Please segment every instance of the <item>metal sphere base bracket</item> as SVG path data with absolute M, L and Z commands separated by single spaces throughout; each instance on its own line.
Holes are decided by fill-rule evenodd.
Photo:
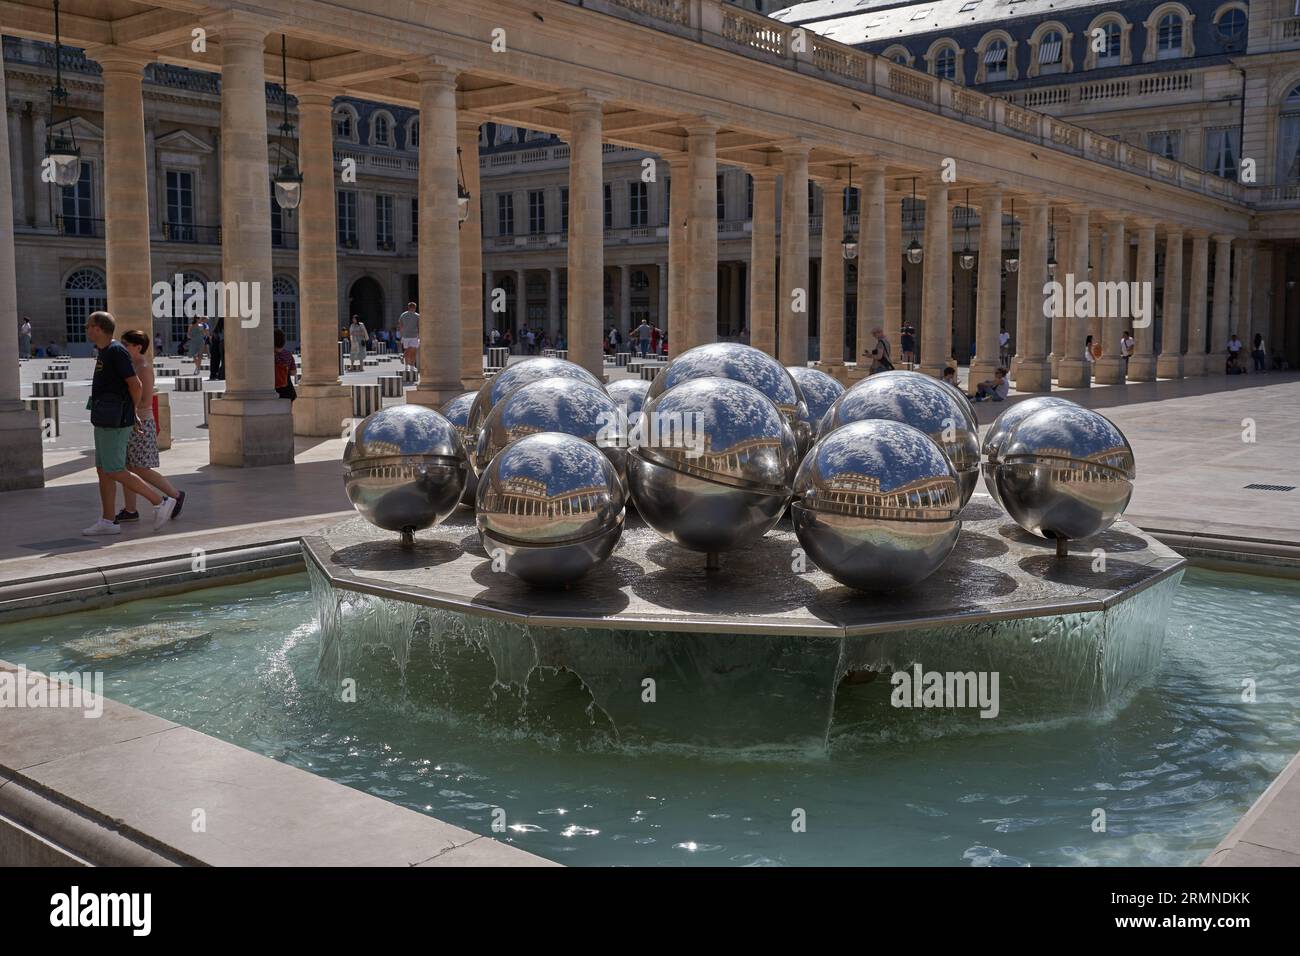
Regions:
M 1068 557 L 1068 545 L 1069 539 L 1064 537 L 1055 537 L 1056 547 L 1056 555 L 1057 559 L 1064 559 Z
M 415 529 L 412 527 L 405 527 L 400 532 L 400 546 L 409 549 L 413 549 L 416 543 L 415 538 Z

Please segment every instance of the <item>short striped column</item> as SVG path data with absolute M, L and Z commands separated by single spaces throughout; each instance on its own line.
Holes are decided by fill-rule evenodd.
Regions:
M 400 376 L 404 384 L 417 384 L 419 376 L 418 370 L 408 367 L 404 367 L 401 371 Z
M 204 379 L 198 375 L 178 375 L 174 380 L 174 391 L 181 392 L 203 392 Z
M 66 368 L 60 369 L 49 368 L 43 371 L 42 375 L 42 379 L 47 381 L 60 380 L 67 380 L 69 373 Z
M 487 351 L 488 353 L 488 368 L 503 368 L 508 364 L 509 358 L 509 349 L 505 347 L 489 347 Z
M 402 397 L 404 394 L 404 385 L 402 377 L 397 375 L 388 375 L 378 377 L 378 383 L 380 390 L 381 397 Z
M 568 360 L 568 349 L 556 349 L 555 352 L 555 357 L 564 360 Z
M 203 427 L 208 427 L 210 417 L 212 401 L 220 398 L 223 393 L 219 391 L 205 391 L 203 394 Z
M 628 352 L 618 352 L 616 355 L 616 365 L 620 367 L 624 367 L 628 365 L 632 354 Z
M 59 411 L 60 399 L 51 397 L 31 397 L 23 399 L 24 403 L 28 409 L 36 412 L 41 422 L 42 435 L 46 438 L 61 436 L 61 428 Z
M 351 385 L 352 391 L 353 413 L 354 417 L 363 418 L 379 410 L 382 406 L 380 387 L 374 384 Z
M 61 380 L 48 380 L 46 381 L 38 381 L 32 383 L 32 397 L 53 398 L 64 397 L 65 382 Z
M 640 373 L 642 380 L 653 381 L 662 367 L 660 363 L 646 363 L 641 366 Z
M 338 351 L 338 371 L 340 375 L 344 374 L 346 358 L 346 342 L 340 340 L 337 345 Z

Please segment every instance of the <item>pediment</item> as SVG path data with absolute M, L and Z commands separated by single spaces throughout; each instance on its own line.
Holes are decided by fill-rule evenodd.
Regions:
M 155 143 L 158 148 L 176 151 L 204 153 L 213 153 L 213 148 L 186 130 L 176 130 L 172 132 L 156 138 Z

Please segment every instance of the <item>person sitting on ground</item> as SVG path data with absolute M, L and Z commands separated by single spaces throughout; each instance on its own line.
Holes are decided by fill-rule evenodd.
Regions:
M 945 366 L 945 367 L 942 373 L 942 381 L 957 388 L 956 368 L 952 366 Z
M 1229 351 L 1227 358 L 1225 369 L 1225 374 L 1230 375 L 1245 374 L 1245 367 L 1241 364 L 1239 351 Z
M 1007 379 L 1007 369 L 1000 367 L 995 370 L 993 379 L 980 382 L 977 387 L 977 392 L 970 397 L 977 402 L 989 399 L 1000 402 L 1006 399 L 1009 389 L 1009 383 Z

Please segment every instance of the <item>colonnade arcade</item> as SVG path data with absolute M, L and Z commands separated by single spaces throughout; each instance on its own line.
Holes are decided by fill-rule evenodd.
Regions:
M 189 2 L 82 4 L 69 0 L 63 38 L 103 66 L 108 302 L 122 327 L 152 329 L 147 177 L 141 84 L 144 66 L 158 60 L 221 72 L 222 280 L 271 286 L 271 232 L 266 192 L 278 116 L 269 117 L 264 82 L 279 80 L 281 35 L 286 37 L 289 93 L 297 100 L 302 199 L 298 214 L 302 384 L 291 410 L 273 391 L 272 322 L 226 322 L 227 391 L 211 416 L 210 457 L 217 464 L 258 465 L 293 461 L 293 434 L 336 435 L 352 404 L 339 378 L 336 349 L 337 281 L 332 103 L 343 94 L 420 109 L 418 235 L 421 376 L 406 401 L 435 406 L 482 380 L 484 281 L 479 214 L 459 220 L 458 191 L 480 197 L 476 157 L 481 123 L 492 121 L 556 133 L 570 146 L 566 282 L 552 269 L 545 285 L 551 304 L 564 288 L 569 358 L 600 375 L 605 309 L 602 143 L 633 146 L 656 154 L 673 180 L 662 302 L 673 353 L 717 339 L 718 263 L 716 180 L 719 164 L 743 167 L 753 178 L 753 219 L 746 293 L 750 342 L 790 365 L 808 363 L 809 181 L 822 191 L 820 364 L 846 378 L 843 321 L 854 322 L 860 345 L 878 325 L 897 347 L 902 316 L 903 200 L 915 189 L 925 205 L 919 335 L 921 370 L 938 376 L 952 355 L 953 207 L 969 200 L 978 212 L 973 380 L 997 366 L 1006 260 L 1017 258 L 1014 385 L 1024 392 L 1088 384 L 1082 355 L 1088 333 L 1104 345 L 1094 380 L 1109 383 L 1202 373 L 1219 360 L 1206 354 L 1207 335 L 1217 353 L 1231 332 L 1249 333 L 1252 256 L 1248 209 L 1232 195 L 1176 169 L 1174 178 L 1139 152 L 1110 161 L 1051 132 L 1039 143 L 1004 132 L 1009 106 L 987 101 L 989 122 L 972 122 L 974 107 L 944 108 L 956 94 L 929 76 L 939 108 L 911 102 L 891 74 L 879 86 L 799 69 L 733 37 L 730 50 L 676 30 L 552 0 L 535 11 L 505 1 L 489 12 L 463 0 L 379 14 L 362 0 L 328 4 L 304 0 L 209 4 L 201 14 Z M 1043 308 L 1051 252 L 1058 273 L 1155 283 L 1158 242 L 1164 249 L 1162 321 L 1135 327 L 1136 350 L 1126 369 L 1117 352 L 1125 317 L 1047 319 Z M 15 335 L 12 230 L 0 240 L 0 407 L 12 410 L 18 399 Z M 855 314 L 844 320 L 844 197 L 851 179 L 858 196 Z M 5 32 L 52 40 L 49 3 L 7 2 Z M 854 71 L 914 71 L 817 39 L 824 51 L 858 59 Z M 722 38 L 733 14 L 715 0 L 689 5 Z M 9 183 L 8 133 L 0 123 L 0 183 Z M 190 37 L 197 27 L 207 32 L 206 50 L 194 53 Z M 13 216 L 8 190 L 0 188 L 0 218 Z M 1094 223 L 1101 226 L 1101 262 L 1091 252 Z M 1017 108 L 1016 124 L 1049 119 Z M 493 50 L 496 29 L 504 30 L 505 51 Z M 1017 249 L 1007 247 L 1013 206 Z

